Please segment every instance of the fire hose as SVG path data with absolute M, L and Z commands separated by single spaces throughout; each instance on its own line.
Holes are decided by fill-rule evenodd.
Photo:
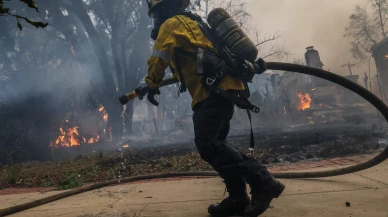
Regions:
M 379 110 L 388 123 L 388 107 L 384 102 L 372 93 L 363 87 L 339 75 L 320 69 L 301 65 L 275 62 L 267 62 L 267 69 L 272 70 L 294 72 L 317 77 L 327 80 L 346 88 L 357 94 L 369 102 L 378 110 Z M 388 158 L 388 146 L 382 152 L 373 158 L 365 162 L 347 167 L 324 171 L 308 172 L 287 172 L 271 173 L 276 178 L 298 179 L 301 178 L 318 178 L 336 176 L 348 174 L 368 169 L 381 163 Z M 86 186 L 54 195 L 45 198 L 0 210 L 0 216 L 8 215 L 26 210 L 35 207 L 68 197 L 85 192 L 105 187 L 116 184 L 118 184 L 118 180 L 112 180 L 110 181 L 102 182 Z M 159 178 L 180 177 L 189 176 L 210 177 L 214 177 L 218 176 L 218 172 L 194 172 L 172 173 L 166 173 L 129 177 L 120 179 L 119 183 L 126 183 L 141 180 L 145 180 Z M 173 79 L 167 79 L 162 85 L 166 86 L 174 83 Z M 132 92 L 133 99 L 137 97 L 136 93 Z

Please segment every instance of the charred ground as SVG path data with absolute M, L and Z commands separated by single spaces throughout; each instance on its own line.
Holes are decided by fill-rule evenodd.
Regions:
M 0 187 L 4 188 L 13 187 L 53 187 L 59 189 L 64 189 L 76 187 L 86 183 L 92 183 L 107 180 L 119 179 L 123 177 L 164 172 L 203 171 L 212 169 L 208 164 L 202 161 L 192 142 L 161 145 L 148 145 L 139 143 L 128 145 L 128 148 L 122 148 L 118 151 L 98 151 L 82 155 L 66 160 L 51 162 L 28 162 L 16 165 L 1 167 Z M 331 125 L 309 126 L 299 127 L 295 129 L 261 129 L 255 136 L 257 150 L 255 156 L 270 167 L 304 161 L 316 161 L 324 159 L 364 154 L 378 153 L 387 146 L 388 142 L 384 139 L 388 128 L 384 125 L 373 125 L 329 124 Z M 229 137 L 229 143 L 246 153 L 249 142 L 249 134 Z

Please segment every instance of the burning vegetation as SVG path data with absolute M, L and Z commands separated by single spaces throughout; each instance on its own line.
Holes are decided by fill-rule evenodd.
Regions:
M 78 132 L 79 126 L 74 126 L 76 127 L 69 128 L 65 130 L 62 127 L 58 130 L 60 131 L 60 135 L 56 140 L 51 142 L 50 145 L 51 148 L 68 147 L 79 146 L 82 144 L 92 144 L 97 142 L 100 140 L 100 136 L 98 135 L 94 137 L 86 138 L 80 135 L 79 130 Z
M 68 147 L 79 146 L 83 144 L 91 144 L 99 142 L 101 139 L 101 135 L 100 137 L 99 132 L 95 132 L 90 135 L 85 135 L 82 133 L 80 133 L 80 128 L 79 126 L 67 127 L 61 126 L 59 129 L 59 136 L 54 140 L 50 142 L 50 147 L 53 148 Z M 109 116 L 108 114 L 103 106 L 100 106 L 98 110 L 98 111 L 103 122 L 107 124 Z M 108 130 L 104 129 L 104 131 L 103 129 L 104 135 L 109 135 L 106 137 L 111 138 L 112 136 L 112 131 L 111 126 Z M 68 120 L 64 120 L 67 124 L 71 121 Z
M 299 101 L 297 105 L 297 110 L 299 111 L 303 111 L 310 108 L 311 106 L 311 100 L 312 102 L 311 96 L 307 93 L 298 92 L 297 96 L 298 96 Z

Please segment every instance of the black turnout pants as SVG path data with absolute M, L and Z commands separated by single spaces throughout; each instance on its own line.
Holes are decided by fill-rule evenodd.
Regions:
M 270 180 L 271 176 L 266 167 L 261 164 L 258 160 L 247 156 L 226 143 L 226 139 L 228 135 L 230 127 L 230 121 L 233 117 L 235 104 L 217 95 L 213 95 L 195 106 L 193 118 L 195 135 L 195 143 L 200 155 L 202 159 L 209 163 L 225 182 L 227 186 L 240 185 L 246 180 L 253 190 L 263 188 L 266 181 Z

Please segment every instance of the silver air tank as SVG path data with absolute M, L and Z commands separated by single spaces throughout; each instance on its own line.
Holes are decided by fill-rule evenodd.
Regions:
M 224 42 L 231 52 L 247 60 L 252 62 L 256 61 L 257 56 L 258 54 L 258 50 L 254 43 L 250 39 L 244 32 L 237 22 L 232 18 L 228 12 L 221 8 L 216 8 L 209 13 L 207 21 L 212 29 L 215 30 L 216 35 Z

